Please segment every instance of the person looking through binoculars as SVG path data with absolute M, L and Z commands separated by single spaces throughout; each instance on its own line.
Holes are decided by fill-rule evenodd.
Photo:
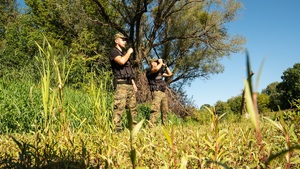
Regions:
M 158 121 L 161 116 L 161 122 L 163 125 L 167 124 L 168 118 L 168 100 L 167 96 L 165 92 L 167 86 L 164 80 L 164 77 L 168 77 L 173 75 L 171 71 L 168 67 L 166 63 L 163 59 L 152 59 L 150 67 L 146 72 L 146 77 L 147 77 L 152 97 L 152 101 L 150 119 L 151 125 L 155 125 Z

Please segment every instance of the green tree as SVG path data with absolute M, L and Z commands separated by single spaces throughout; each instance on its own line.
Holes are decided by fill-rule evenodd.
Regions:
M 84 85 L 91 77 L 90 72 L 96 72 L 99 70 L 95 70 L 98 66 L 95 64 L 97 63 L 101 64 L 103 68 L 107 67 L 105 61 L 103 58 L 99 58 L 99 54 L 98 56 L 94 51 L 96 51 L 99 45 L 98 41 L 94 39 L 96 37 L 94 33 L 95 32 L 89 32 L 87 28 L 86 28 L 80 33 L 78 38 L 72 42 L 71 49 L 73 49 L 71 53 L 72 67 L 70 74 L 73 78 L 70 78 L 69 81 L 70 84 L 75 87 L 80 87 Z M 97 59 L 100 62 L 96 62 Z
M 28 65 L 29 64 L 27 63 L 32 61 L 37 49 L 35 42 L 42 38 L 42 34 L 37 30 L 30 26 L 31 21 L 32 21 L 29 15 L 20 15 L 16 21 L 12 22 L 8 25 L 7 26 L 5 34 L 5 44 L 4 48 L 5 48 L 4 54 L 1 62 L 10 67 L 20 68 Z
M 270 98 L 269 95 L 262 93 L 260 94 L 259 92 L 257 96 L 257 101 L 258 111 L 261 113 L 269 112 L 270 110 L 269 106 L 270 102 Z
M 280 93 L 277 89 L 277 84 L 278 86 L 279 82 L 274 82 L 270 84 L 266 87 L 267 88 L 262 90 L 262 94 L 267 94 L 269 97 L 269 104 L 268 106 L 271 110 L 276 111 L 278 110 L 278 106 L 280 105 Z
M 0 74 L 1 77 L 5 76 L 9 76 L 13 77 L 17 79 L 24 75 L 33 75 L 35 74 L 28 71 L 33 68 L 32 64 L 34 60 L 33 58 L 37 48 L 35 43 L 38 39 L 42 39 L 42 35 L 39 30 L 35 28 L 32 24 L 32 20 L 31 16 L 24 13 L 19 12 L 15 3 L 15 1 L 4 1 L 7 2 L 13 2 L 11 7 L 9 11 L 0 17 L 3 20 L 2 16 L 7 17 L 7 20 L 2 23 L 6 24 L 1 28 L 0 55 L 0 61 L 1 67 Z
M 34 19 L 34 24 L 42 29 L 47 38 L 51 38 L 50 41 L 54 44 L 58 42 L 58 41 L 62 41 L 64 46 L 71 50 L 72 55 L 80 55 L 86 57 L 94 57 L 96 54 L 99 57 L 106 57 L 101 53 L 106 52 L 106 48 L 112 44 L 111 39 L 107 38 L 110 28 L 108 28 L 106 24 L 104 24 L 97 12 L 97 8 L 93 2 L 89 0 L 76 0 L 72 1 L 66 0 L 24 0 L 29 8 L 30 13 Z
M 281 76 L 282 82 L 281 82 L 277 85 L 277 89 L 281 94 L 281 109 L 286 109 L 291 108 L 291 102 L 296 99 L 300 99 L 300 63 L 295 63 L 292 68 L 289 68 L 283 72 L 283 76 Z
M 149 63 L 150 58 L 157 57 L 164 59 L 168 62 L 168 66 L 172 69 L 174 76 L 166 82 L 170 84 L 173 83 L 173 87 L 179 89 L 196 78 L 209 78 L 210 75 L 222 72 L 224 67 L 218 61 L 225 56 L 229 56 L 231 52 L 238 52 L 242 50 L 241 45 L 245 42 L 243 37 L 237 36 L 230 36 L 226 28 L 226 24 L 233 21 L 237 18 L 238 10 L 242 7 L 241 3 L 232 0 L 224 1 L 215 1 L 203 0 L 199 1 L 173 0 L 144 0 L 122 1 L 112 1 L 92 0 L 98 6 L 98 12 L 103 16 L 99 19 L 117 31 L 127 35 L 132 43 L 131 45 L 134 49 L 135 53 L 134 57 L 135 65 L 138 71 L 142 67 L 143 63 Z
M 16 19 L 18 15 L 17 8 L 16 0 L 1 0 L 0 3 L 0 41 L 1 41 L 5 38 L 4 34 L 5 36 L 6 27 L 10 22 L 14 22 Z
M 212 106 L 209 104 L 203 104 L 200 108 L 200 110 L 206 110 L 206 108 L 204 107 L 210 108 Z
M 61 19 L 60 6 L 61 5 L 57 4 L 55 0 L 49 1 L 51 0 L 40 1 L 42 0 L 25 0 L 26 5 L 29 7 L 29 15 L 30 13 L 33 19 L 33 21 L 32 19 L 34 25 L 42 30 L 45 35 L 50 42 L 50 43 L 55 44 L 58 40 L 63 41 L 65 45 L 70 45 L 71 41 L 71 35 L 73 34 L 74 30 L 69 27 L 65 26 L 63 20 Z
M 230 98 L 230 99 L 227 100 L 227 102 L 230 108 L 233 113 L 238 114 L 240 113 L 240 109 L 242 100 L 242 96 L 240 94 L 239 96 L 235 96 Z
M 25 0 L 29 13 L 32 17 L 31 24 L 32 28 L 38 29 L 47 37 L 51 44 L 62 43 L 56 47 L 62 50 L 66 47 L 72 48 L 84 45 L 71 45 L 80 42 L 79 38 L 82 33 L 86 29 L 93 34 L 98 36 L 94 39 L 100 43 L 98 48 L 89 52 L 87 57 L 94 57 L 98 52 L 100 57 L 105 57 L 104 52 L 112 44 L 111 37 L 117 30 L 129 36 L 135 51 L 135 62 L 138 68 L 146 61 L 147 63 L 151 57 L 160 57 L 168 61 L 169 66 L 173 68 L 174 76 L 172 79 L 168 79 L 168 83 L 176 83 L 175 87 L 179 88 L 195 79 L 200 77 L 207 78 L 212 74 L 223 72 L 223 66 L 219 63 L 220 57 L 229 56 L 231 52 L 237 52 L 241 51 L 244 38 L 237 36 L 230 36 L 226 28 L 226 24 L 235 20 L 238 14 L 238 10 L 242 7 L 241 3 L 232 0 L 224 1 L 177 1 L 170 0 L 160 1 L 153 0 L 149 1 L 136 0 L 132 1 L 80 0 L 69 1 L 65 0 Z M 70 51 L 80 51 L 78 49 Z
M 217 101 L 215 105 L 216 113 L 219 114 L 227 113 L 231 112 L 231 110 L 227 102 L 219 101 Z
M 68 82 L 74 86 L 79 87 L 86 83 L 86 81 L 90 76 L 87 74 L 92 71 L 99 73 L 108 69 L 108 60 L 105 54 L 107 47 L 105 46 L 110 46 L 110 38 L 108 41 L 106 33 L 110 31 L 105 24 L 95 24 L 95 18 L 99 18 L 97 15 L 95 5 L 89 0 L 76 0 L 72 1 L 62 0 L 47 0 L 43 1 L 39 0 L 25 0 L 28 10 L 27 14 L 31 16 L 32 20 L 31 25 L 40 30 L 40 34 L 46 36 L 51 45 L 58 51 L 62 53 L 68 50 L 70 54 L 68 60 L 68 67 L 72 64 Z M 99 23 L 101 20 L 97 20 Z
M 5 0 L 1 0 L 0 3 L 0 53 L 1 59 L 0 57 L 1 61 L 4 54 L 3 54 L 6 48 L 6 38 L 5 34 L 9 25 L 17 20 L 18 14 L 16 3 L 16 0 L 11 0 L 9 1 Z
M 97 66 L 107 70 L 108 66 L 108 52 L 113 44 L 112 38 L 114 33 L 121 32 L 128 36 L 131 42 L 130 46 L 134 48 L 135 53 L 133 59 L 137 72 L 138 79 L 145 79 L 140 77 L 145 75 L 139 72 L 146 67 L 151 57 L 159 57 L 167 60 L 168 66 L 172 69 L 174 76 L 166 81 L 170 84 L 176 93 L 182 93 L 182 87 L 188 84 L 197 78 L 202 78 L 207 79 L 213 74 L 221 73 L 224 68 L 219 61 L 224 57 L 228 56 L 232 53 L 243 51 L 244 38 L 238 35 L 230 35 L 226 28 L 229 23 L 237 19 L 242 4 L 233 0 L 221 1 L 211 1 L 207 0 L 193 1 L 179 0 L 175 1 L 171 0 L 143 0 L 121 1 L 93 0 L 24 0 L 28 8 L 25 13 L 22 13 L 27 16 L 23 18 L 24 26 L 14 22 L 15 28 L 11 28 L 10 38 L 11 50 L 6 50 L 7 54 L 6 56 L 12 62 L 7 64 L 24 66 L 35 56 L 36 48 L 32 45 L 36 41 L 41 44 L 42 37 L 46 36 L 48 40 L 57 51 L 63 52 L 70 48 L 70 54 L 69 63 L 74 63 L 73 68 L 69 77 L 69 82 L 76 83 L 84 83 L 86 71 L 95 70 Z M 142 87 L 147 86 L 145 80 L 137 83 L 143 92 Z M 23 35 L 18 39 L 12 40 L 18 34 Z M 100 61 L 100 64 L 95 64 L 96 61 Z M 18 53 L 14 53 L 14 47 Z M 24 58 L 23 60 L 14 58 Z

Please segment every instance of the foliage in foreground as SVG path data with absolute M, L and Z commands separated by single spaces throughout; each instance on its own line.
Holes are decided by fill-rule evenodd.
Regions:
M 2 135 L 0 139 L 0 149 L 3 153 L 0 157 L 0 164 L 1 168 L 27 168 L 31 167 L 38 168 L 133 168 L 131 161 L 130 154 L 133 145 L 136 160 L 134 167 L 155 168 L 217 168 L 222 166 L 226 168 L 257 168 L 257 166 L 267 166 L 271 168 L 281 167 L 284 168 L 289 162 L 290 168 L 296 168 L 300 167 L 299 140 L 300 131 L 299 126 L 289 123 L 284 126 L 285 136 L 279 128 L 271 126 L 274 124 L 280 126 L 278 122 L 261 119 L 261 131 L 263 135 L 264 148 L 261 150 L 256 139 L 255 132 L 248 120 L 243 117 L 241 122 L 228 124 L 229 123 L 219 121 L 221 117 L 216 116 L 212 114 L 211 125 L 199 125 L 191 124 L 159 126 L 153 128 L 143 127 L 131 138 L 130 130 L 127 129 L 121 133 L 114 133 L 103 131 L 88 133 L 69 128 L 68 130 L 60 131 L 49 131 L 47 134 L 40 130 L 36 130 L 30 134 L 18 134 Z M 260 159 L 261 154 L 265 154 L 268 159 L 263 165 Z M 285 141 L 288 135 L 289 142 Z M 290 148 L 286 147 L 287 142 Z
M 218 112 L 212 107 L 203 112 L 205 117 L 209 124 L 183 123 L 172 116 L 168 126 L 158 126 L 151 128 L 145 123 L 148 110 L 146 106 L 139 109 L 145 113 L 138 124 L 133 128 L 129 112 L 127 116 L 127 129 L 121 133 L 112 133 L 110 119 L 112 110 L 111 106 L 110 93 L 106 88 L 107 80 L 104 75 L 98 82 L 91 81 L 90 87 L 87 91 L 88 96 L 89 110 L 76 115 L 78 105 L 84 101 L 82 96 L 76 104 L 71 104 L 65 94 L 64 83 L 68 73 L 62 75 L 65 69 L 63 64 L 58 66 L 57 61 L 58 56 L 54 54 L 50 45 L 45 50 L 38 45 L 40 49 L 40 71 L 41 81 L 37 88 L 41 91 L 36 99 L 31 94 L 24 102 L 30 100 L 32 105 L 38 104 L 39 110 L 30 114 L 24 114 L 24 118 L 11 120 L 19 124 L 14 127 L 28 127 L 27 132 L 12 133 L 1 135 L 0 140 L 0 149 L 2 153 L 0 157 L 0 168 L 7 168 L 218 168 L 222 167 L 227 168 L 296 168 L 300 167 L 299 147 L 299 109 L 290 113 L 285 117 L 281 114 L 275 117 L 264 117 L 258 114 L 256 96 L 251 87 L 251 81 L 245 81 L 245 96 L 247 111 L 251 119 L 243 118 L 234 122 L 228 123 L 228 119 L 232 118 L 232 114 L 224 120 L 226 113 Z M 6 110 L 18 113 L 23 113 L 21 100 L 12 100 L 10 106 L 4 107 L 8 104 L 0 104 Z M 4 99 L 15 98 L 7 94 L 7 90 L 2 90 Z M 2 81 L 0 88 L 4 89 L 11 88 Z M 33 123 L 29 118 L 33 115 Z M 6 119 L 10 118 L 7 113 Z M 20 124 L 27 124 L 27 126 L 19 125 Z M 251 71 L 248 66 L 248 73 Z

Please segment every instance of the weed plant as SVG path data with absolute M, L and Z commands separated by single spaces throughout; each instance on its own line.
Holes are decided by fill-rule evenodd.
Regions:
M 100 77 L 92 75 L 87 86 L 76 90 L 66 85 L 68 70 L 62 62 L 58 62 L 58 58 L 64 57 L 55 53 L 49 44 L 45 41 L 45 45 L 39 46 L 41 51 L 39 56 L 41 82 L 37 84 L 26 80 L 22 83 L 0 80 L 1 97 L 0 110 L 1 129 L 0 142 L 0 168 L 67 168 L 72 169 L 95 168 L 201 168 L 209 169 L 228 168 L 300 168 L 299 125 L 294 123 L 298 112 L 291 111 L 289 119 L 294 119 L 284 121 L 284 111 L 278 112 L 276 117 L 265 114 L 258 114 L 257 109 L 249 81 L 245 81 L 245 93 L 247 110 L 251 117 L 242 116 L 236 117 L 229 113 L 223 114 L 217 114 L 213 107 L 195 111 L 194 115 L 198 121 L 184 121 L 174 115 L 170 114 L 170 123 L 164 126 L 160 125 L 153 127 L 148 126 L 146 121 L 149 117 L 150 109 L 148 104 L 138 106 L 138 124 L 134 127 L 129 113 L 124 117 L 128 121 L 124 124 L 127 128 L 122 133 L 113 133 L 111 129 L 111 121 L 113 93 L 110 89 L 111 82 L 109 73 L 105 72 Z

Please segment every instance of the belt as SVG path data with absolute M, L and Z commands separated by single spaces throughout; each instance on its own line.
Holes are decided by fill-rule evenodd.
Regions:
M 116 83 L 119 84 L 132 84 L 132 81 L 128 79 L 129 80 L 125 79 L 116 79 Z

